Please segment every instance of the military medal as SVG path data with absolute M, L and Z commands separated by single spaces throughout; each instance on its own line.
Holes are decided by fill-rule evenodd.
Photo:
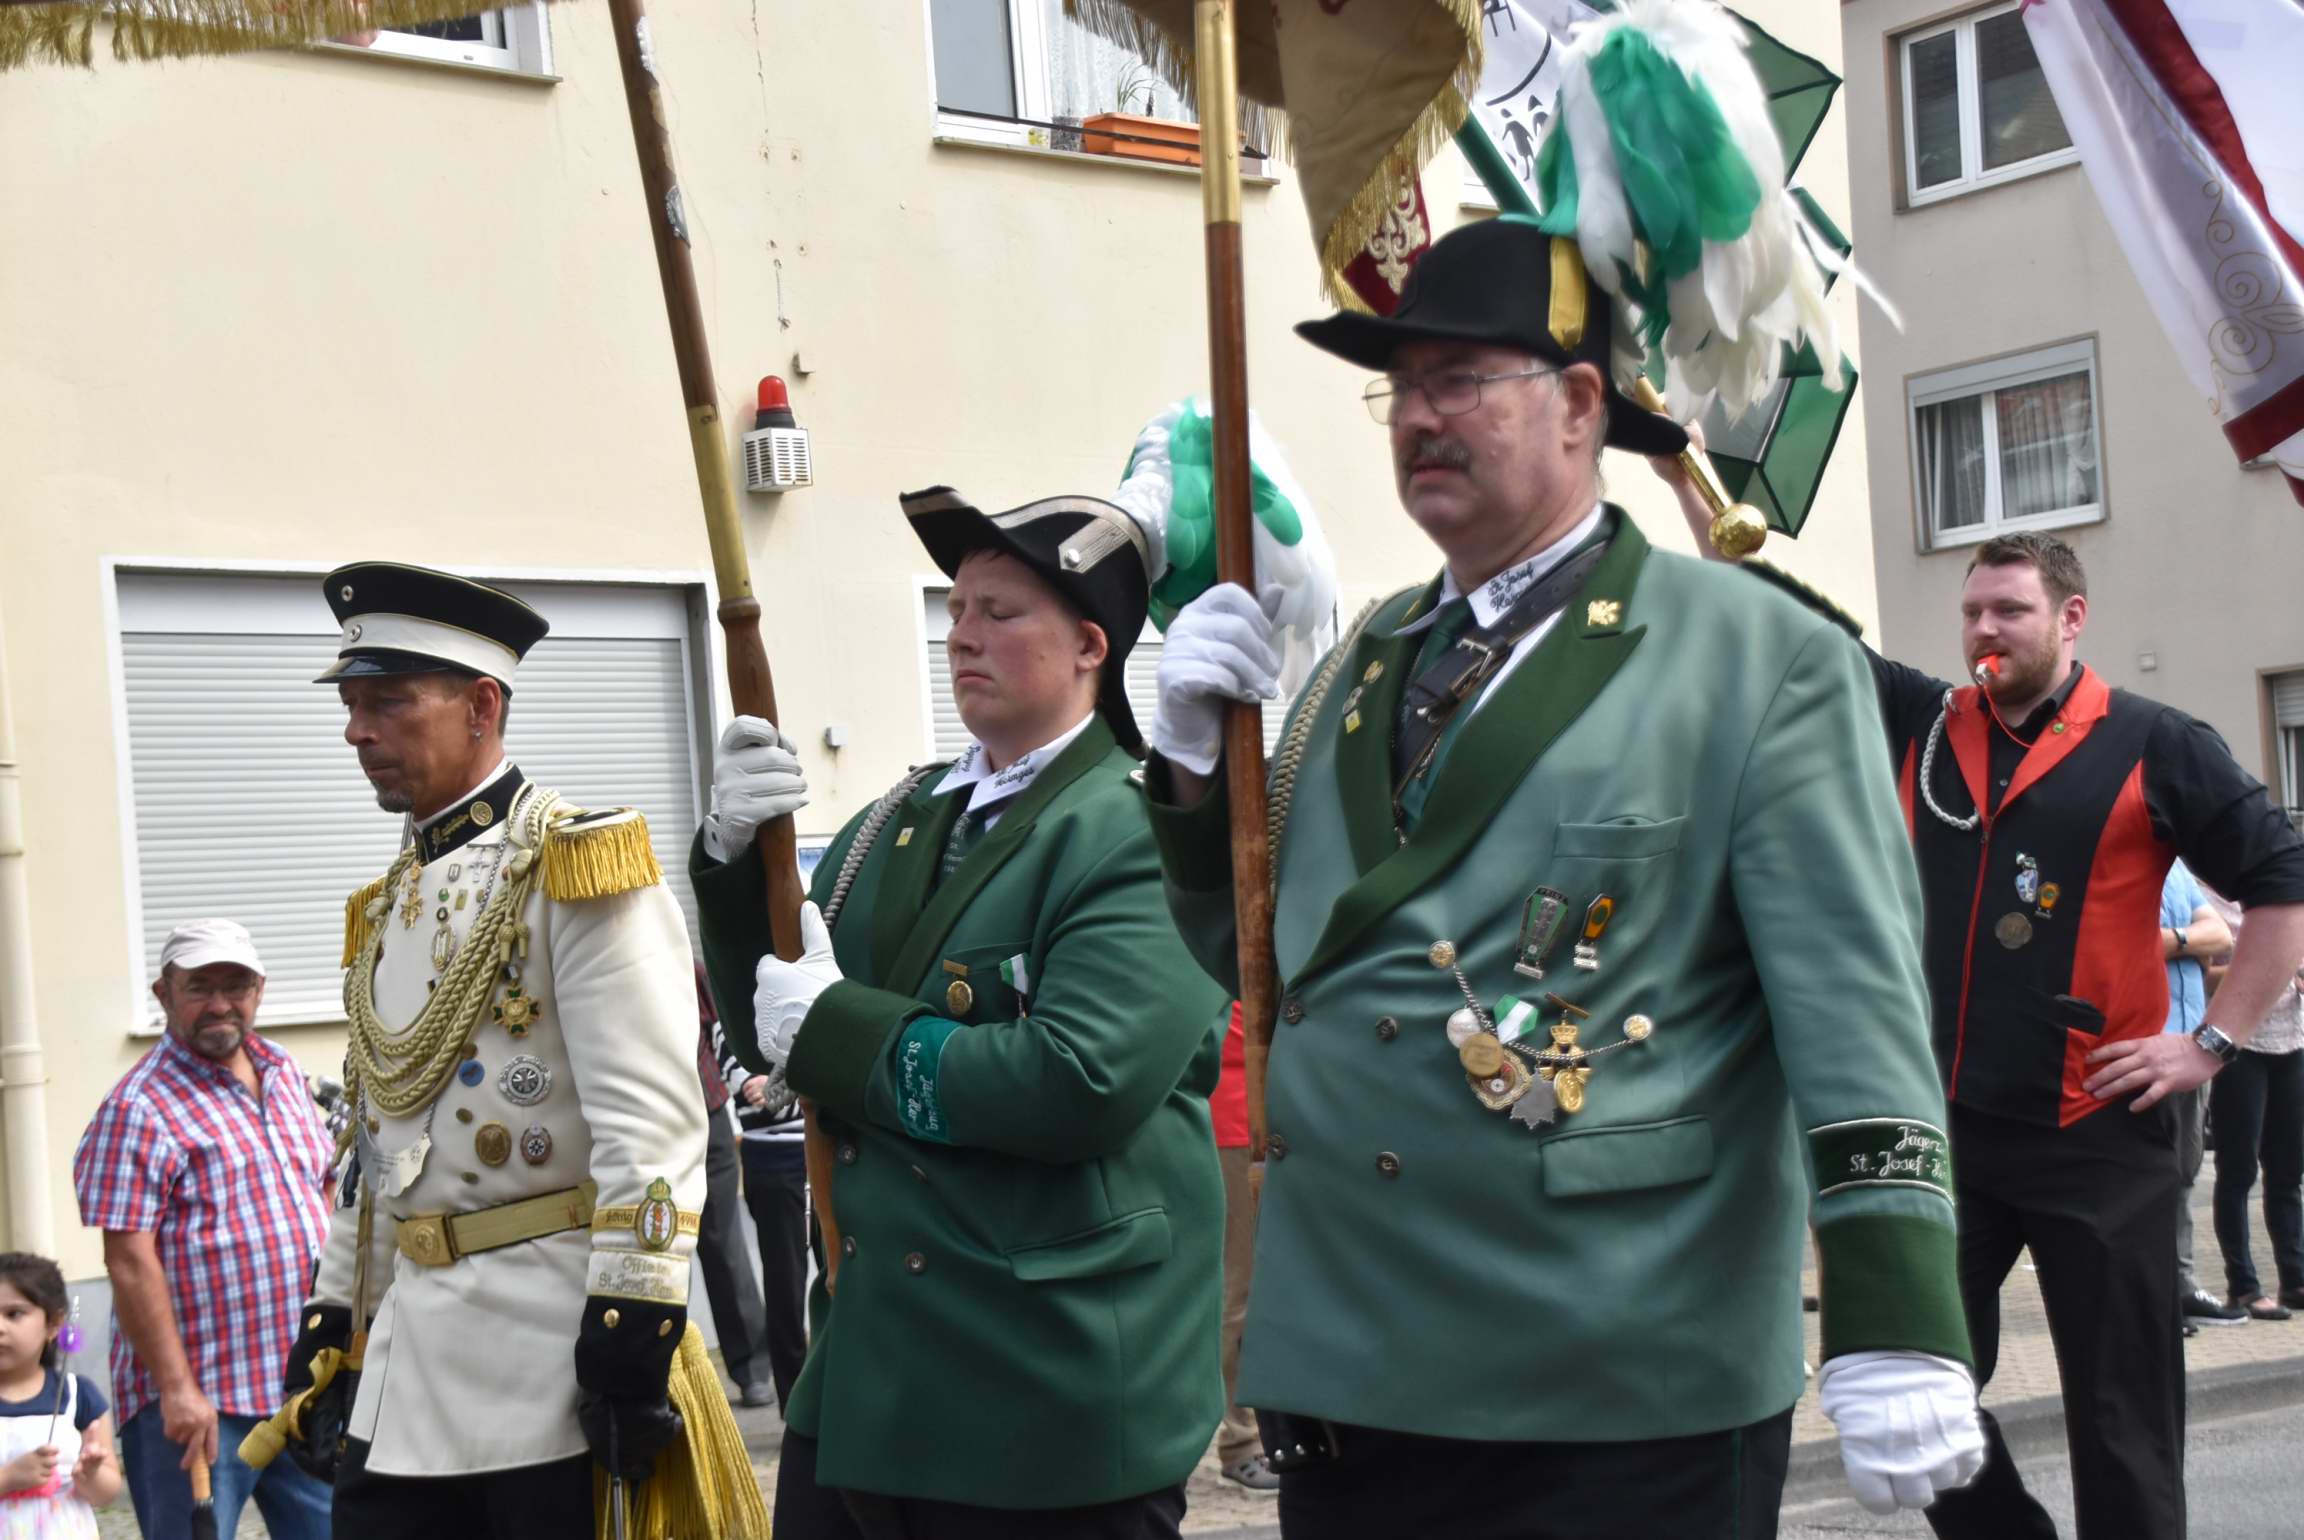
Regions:
M 1552 1125 L 1557 1119 L 1559 1104 L 1551 1083 L 1531 1075 L 1529 1088 L 1511 1106 L 1511 1120 L 1533 1130 Z
M 2038 890 L 2035 918 L 2048 919 L 2053 917 L 2053 911 L 2060 898 L 2061 891 L 2059 885 L 2051 882 L 2042 884 Z
M 1566 895 L 1547 887 L 1538 887 L 1527 899 L 1513 966 L 1516 973 L 1539 980 L 1544 977 L 1544 962 L 1556 943 L 1567 911 Z
M 1493 1074 L 1486 1076 L 1467 1075 L 1467 1081 L 1479 1102 L 1491 1111 L 1505 1111 L 1530 1094 L 1538 1083 L 1524 1062 L 1517 1056 L 1497 1048 L 1498 1066 Z
M 509 1101 L 518 1106 L 533 1106 L 543 1101 L 550 1092 L 553 1078 L 549 1067 L 534 1056 L 524 1054 L 515 1056 L 507 1062 L 497 1077 L 497 1090 Z
M 400 918 L 404 929 L 411 929 L 421 916 L 423 906 L 421 894 L 419 864 L 413 862 L 409 869 L 404 896 L 400 908 Z
M 521 1134 L 519 1146 L 522 1159 L 531 1166 L 543 1165 L 549 1158 L 553 1147 L 552 1136 L 547 1128 L 539 1124 L 530 1126 Z
M 1453 942 L 1443 939 L 1433 942 L 1426 952 L 1427 959 L 1434 968 L 1444 970 L 1453 968 L 1457 957 L 1457 951 Z
M 1469 1007 L 1462 1007 L 1450 1014 L 1446 1023 L 1446 1036 L 1451 1047 L 1460 1050 L 1471 1037 L 1483 1029 L 1478 1014 Z
M 1602 894 L 1594 899 L 1586 912 L 1580 938 L 1574 949 L 1572 960 L 1577 969 L 1596 972 L 1601 966 L 1596 944 L 1612 921 L 1616 903 L 1610 895 Z
M 526 994 L 516 982 L 506 990 L 504 997 L 492 1007 L 492 1020 L 504 1027 L 509 1035 L 517 1039 L 525 1037 L 541 1015 L 543 1004 L 540 998 Z
M 474 1144 L 476 1155 L 483 1163 L 491 1167 L 501 1166 L 509 1159 L 512 1147 L 511 1134 L 505 1125 L 492 1121 L 481 1126 L 475 1131 Z
M 2016 892 L 2020 903 L 2031 904 L 2037 900 L 2041 886 L 2041 881 L 2037 861 L 2028 854 L 2019 853 L 2016 857 L 2017 874 L 2015 880 Z
M 2012 950 L 2021 948 L 2032 939 L 2033 930 L 2031 921 L 2022 913 L 2012 911 L 2003 915 L 1994 927 L 1995 938 L 2005 948 Z
M 1458 1049 L 1460 1062 L 1469 1077 L 1476 1081 L 1489 1079 L 1501 1073 L 1507 1056 L 1499 1039 L 1492 1032 L 1480 1031 L 1470 1036 Z

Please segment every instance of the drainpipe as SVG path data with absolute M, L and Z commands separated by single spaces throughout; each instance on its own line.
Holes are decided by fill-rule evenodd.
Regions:
M 7 689 L 5 626 L 0 624 L 0 1121 L 11 1248 L 45 1256 L 55 1255 L 55 1233 L 50 1199 L 45 1102 L 46 1077 L 34 1003 L 29 897 L 19 769 Z

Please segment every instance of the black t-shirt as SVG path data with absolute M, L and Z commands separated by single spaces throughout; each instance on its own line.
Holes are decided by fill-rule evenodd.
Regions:
M 30 1399 L 15 1401 L 0 1398 L 0 1418 L 49 1418 L 55 1414 L 59 1405 L 60 1384 L 57 1371 L 52 1368 L 45 1371 L 41 1389 Z M 85 1376 L 76 1374 L 77 1400 L 72 1421 L 76 1430 L 83 1431 L 109 1411 L 109 1403 L 101 1390 Z
M 2144 800 L 2155 836 L 2173 847 L 2197 876 L 2222 895 L 2246 907 L 2304 901 L 2304 840 L 2262 784 L 2238 763 L 2214 728 L 2176 707 L 2133 698 L 2156 713 L 2142 754 Z M 1901 755 L 1907 744 L 1924 744 L 1951 685 L 1912 667 L 1884 658 L 1867 646 L 1894 752 Z M 2058 689 L 2020 724 L 1996 724 L 1990 735 L 1990 796 L 1994 808 L 2029 746 L 2058 714 L 2081 678 L 2083 666 L 2077 663 Z M 1960 817 L 1970 810 L 1945 800 L 1946 811 Z M 1945 796 L 1943 778 L 1934 783 L 1941 801 Z

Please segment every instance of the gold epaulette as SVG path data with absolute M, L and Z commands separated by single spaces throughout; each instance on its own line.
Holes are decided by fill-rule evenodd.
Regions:
M 634 808 L 616 808 L 556 817 L 545 834 L 541 852 L 542 884 L 547 897 L 556 901 L 590 900 L 661 883 L 662 871 L 651 846 L 644 816 Z
M 1749 558 L 1736 564 L 1742 569 L 1769 583 L 1843 629 L 1852 637 L 1861 641 L 1864 629 L 1861 622 L 1827 595 L 1781 568 L 1763 559 Z
M 349 968 L 370 936 L 372 929 L 367 910 L 384 895 L 387 876 L 380 876 L 354 892 L 346 899 L 342 967 Z

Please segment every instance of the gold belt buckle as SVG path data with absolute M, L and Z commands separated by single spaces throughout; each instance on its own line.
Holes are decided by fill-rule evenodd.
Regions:
M 457 1254 L 450 1235 L 445 1214 L 407 1217 L 398 1222 L 398 1239 L 400 1250 L 413 1261 L 426 1266 L 445 1266 L 457 1260 Z

